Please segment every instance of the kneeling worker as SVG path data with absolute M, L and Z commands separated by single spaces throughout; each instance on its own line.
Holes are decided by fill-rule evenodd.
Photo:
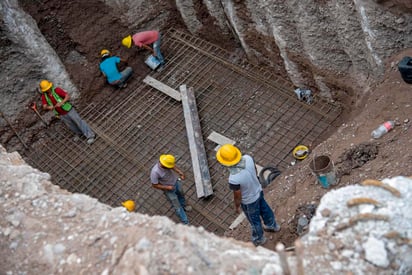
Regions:
M 107 78 L 107 82 L 111 85 L 116 86 L 120 88 L 125 88 L 127 85 L 127 81 L 133 73 L 133 69 L 130 67 L 126 67 L 123 71 L 119 72 L 117 65 L 121 62 L 127 63 L 126 61 L 117 56 L 111 56 L 111 53 L 106 49 L 102 49 L 100 55 L 101 53 L 101 61 L 99 67 L 104 76 Z

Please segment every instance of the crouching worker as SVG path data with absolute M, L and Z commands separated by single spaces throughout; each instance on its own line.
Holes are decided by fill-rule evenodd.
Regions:
M 99 66 L 100 70 L 106 78 L 108 83 L 112 85 L 116 86 L 120 88 L 125 88 L 127 85 L 127 81 L 131 76 L 133 72 L 132 68 L 128 66 L 124 70 L 120 72 L 117 65 L 121 62 L 127 64 L 127 61 L 122 59 L 117 56 L 112 56 L 110 52 L 106 49 L 102 49 L 100 55 L 101 53 L 101 61 Z
M 85 121 L 81 119 L 79 115 L 69 101 L 70 97 L 68 93 L 61 88 L 53 86 L 53 83 L 46 80 L 42 80 L 39 85 L 42 93 L 42 104 L 43 110 L 54 111 L 55 115 L 60 117 L 61 120 L 65 123 L 68 128 L 76 134 L 75 141 L 77 141 L 81 135 L 85 136 L 88 144 L 94 143 L 95 139 L 95 134 L 89 126 Z

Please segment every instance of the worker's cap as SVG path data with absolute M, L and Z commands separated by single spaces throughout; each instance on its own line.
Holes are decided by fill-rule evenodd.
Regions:
M 135 202 L 132 200 L 127 200 L 123 202 L 122 201 L 122 205 L 130 212 L 133 212 L 135 209 Z
M 45 92 L 49 90 L 52 86 L 53 85 L 52 82 L 50 82 L 46 80 L 42 80 L 39 84 L 40 90 L 43 92 Z
M 122 45 L 128 48 L 130 48 L 132 43 L 132 39 L 131 35 L 129 35 L 125 37 L 122 40 Z
M 168 154 L 164 154 L 160 156 L 159 160 L 162 166 L 166 167 L 167 168 L 173 168 L 175 165 L 175 157 L 172 155 Z
M 216 154 L 216 158 L 218 162 L 225 166 L 232 166 L 237 164 L 240 160 L 242 156 L 242 155 L 239 149 L 235 146 L 231 144 L 225 144 L 220 147 Z
M 101 57 L 105 57 L 110 55 L 110 51 L 106 49 L 102 49 L 100 53 Z

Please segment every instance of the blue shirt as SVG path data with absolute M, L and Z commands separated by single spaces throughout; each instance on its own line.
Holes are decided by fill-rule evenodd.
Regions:
M 121 59 L 119 57 L 115 56 L 111 56 L 102 61 L 99 66 L 101 71 L 106 75 L 107 79 L 108 82 L 111 83 L 117 80 L 121 79 L 121 75 L 117 67 L 117 64 L 120 63 Z

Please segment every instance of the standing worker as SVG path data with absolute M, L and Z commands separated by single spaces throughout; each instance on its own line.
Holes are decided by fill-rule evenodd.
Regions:
M 157 189 L 162 190 L 174 208 L 177 215 L 180 219 L 182 223 L 189 224 L 188 218 L 185 211 L 190 211 L 192 207 L 186 204 L 184 193 L 181 180 L 185 180 L 185 175 L 175 164 L 175 156 L 168 154 L 166 155 L 161 155 L 158 162 L 153 166 L 151 172 L 150 176 L 151 182 L 153 187 Z M 180 178 L 177 177 L 178 174 Z
M 240 214 L 240 207 L 241 207 L 251 226 L 252 236 L 252 241 L 255 246 L 262 245 L 267 241 L 263 231 L 274 232 L 280 231 L 280 227 L 276 222 L 274 213 L 265 200 L 262 188 L 257 176 L 257 170 L 253 158 L 246 154 L 242 156 L 241 151 L 233 145 L 229 144 L 225 144 L 217 151 L 216 156 L 219 163 L 227 167 L 228 167 L 230 173 L 229 180 L 229 186 L 234 195 L 234 203 L 236 212 Z M 263 219 L 264 224 L 262 228 L 261 218 Z
M 76 134 L 75 141 L 79 138 L 80 135 L 84 135 L 87 139 L 87 143 L 90 144 L 94 143 L 95 139 L 95 134 L 89 126 L 85 121 L 81 119 L 79 115 L 69 101 L 70 97 L 68 93 L 61 88 L 53 86 L 53 83 L 46 80 L 42 80 L 39 85 L 42 93 L 42 104 L 43 110 L 53 110 L 56 116 L 59 116 L 64 123 Z
M 133 69 L 130 67 L 126 67 L 123 71 L 119 72 L 118 65 L 121 62 L 127 64 L 127 61 L 122 59 L 117 56 L 112 56 L 109 50 L 104 49 L 100 51 L 101 57 L 101 61 L 99 65 L 100 70 L 107 79 L 107 82 L 111 85 L 116 86 L 120 88 L 125 88 L 127 85 L 127 81 L 133 73 Z
M 153 56 L 157 58 L 160 63 L 160 68 L 162 68 L 165 63 L 164 58 L 160 50 L 161 40 L 161 35 L 157 30 L 147 31 L 139 32 L 133 35 L 129 35 L 122 39 L 122 43 L 126 48 L 131 48 L 132 40 L 135 45 L 140 48 L 144 48 L 150 51 L 153 55 Z

